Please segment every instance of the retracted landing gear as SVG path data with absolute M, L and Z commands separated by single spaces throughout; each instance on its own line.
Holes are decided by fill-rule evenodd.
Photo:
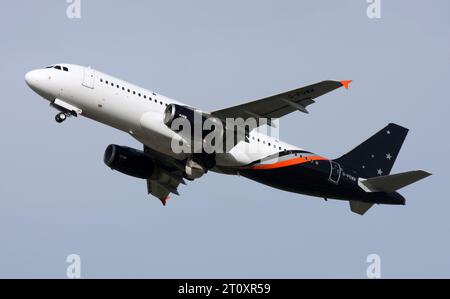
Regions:
M 56 122 L 61 123 L 67 119 L 68 115 L 65 113 L 62 112 L 58 113 L 55 117 Z

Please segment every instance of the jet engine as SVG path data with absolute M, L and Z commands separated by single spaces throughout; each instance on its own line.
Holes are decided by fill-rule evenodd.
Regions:
M 215 134 L 218 138 L 223 139 L 224 131 L 224 126 L 222 121 L 201 111 L 191 107 L 174 104 L 171 104 L 166 107 L 164 114 L 164 119 L 163 121 L 165 125 L 181 135 L 185 139 L 192 143 L 198 142 L 199 143 L 204 143 L 206 136 L 215 130 Z M 179 119 L 181 121 L 173 125 L 175 120 Z M 184 126 L 188 124 L 190 127 L 188 131 Z
M 169 104 L 166 108 L 164 112 L 164 118 L 163 123 L 170 128 L 171 127 L 175 119 L 180 118 L 187 120 L 192 127 L 196 122 L 201 125 L 205 118 L 201 112 L 191 107 L 174 104 Z M 176 130 L 178 129 L 173 129 Z
M 127 175 L 143 179 L 147 179 L 151 177 L 155 171 L 156 167 L 152 158 L 147 154 L 142 151 L 128 147 L 116 145 L 109 145 L 106 149 L 104 155 L 104 163 L 111 168 Z

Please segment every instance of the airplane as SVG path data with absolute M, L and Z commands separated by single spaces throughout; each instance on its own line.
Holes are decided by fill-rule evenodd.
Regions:
M 200 178 L 209 171 L 231 175 L 239 175 L 263 184 L 286 191 L 323 198 L 349 201 L 351 212 L 363 215 L 375 204 L 405 205 L 405 198 L 397 191 L 430 175 L 427 171 L 417 170 L 394 174 L 390 173 L 408 131 L 409 130 L 392 122 L 351 151 L 336 159 L 326 158 L 259 132 L 258 128 L 265 125 L 275 127 L 274 120 L 296 111 L 308 113 L 307 107 L 315 102 L 317 98 L 341 87 L 348 89 L 352 80 L 334 81 L 328 80 L 265 98 L 235 106 L 210 112 L 205 112 L 89 67 L 72 64 L 61 63 L 30 71 L 25 76 L 26 83 L 37 94 L 50 102 L 51 106 L 59 111 L 54 119 L 60 124 L 70 117 L 84 116 L 127 133 L 144 145 L 142 150 L 114 144 L 107 146 L 104 155 L 104 163 L 112 169 L 133 177 L 146 180 L 148 193 L 158 198 L 165 206 L 170 194 L 179 195 L 178 185 Z M 184 134 L 170 126 L 175 119 L 184 119 L 189 124 L 209 118 L 222 124 L 222 131 L 242 132 L 243 138 L 234 140 L 227 151 L 208 152 L 203 150 L 195 152 L 174 152 L 173 140 L 185 142 L 190 146 L 203 143 L 204 134 Z M 253 125 L 230 128 L 225 124 L 226 119 L 255 119 Z

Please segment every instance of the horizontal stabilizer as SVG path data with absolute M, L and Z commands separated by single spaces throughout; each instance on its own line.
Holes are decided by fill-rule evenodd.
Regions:
M 419 170 L 415 170 L 417 171 L 412 171 L 390 175 L 376 177 L 365 179 L 360 178 L 358 183 L 361 188 L 367 192 L 383 192 L 390 193 L 400 189 L 406 186 L 416 182 L 431 175 L 431 174 L 425 171 Z
M 368 203 L 356 201 L 350 201 L 350 207 L 351 211 L 360 215 L 364 215 L 373 205 L 373 203 Z

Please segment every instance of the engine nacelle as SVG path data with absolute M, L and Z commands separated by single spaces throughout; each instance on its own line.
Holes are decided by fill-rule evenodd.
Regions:
M 194 124 L 201 125 L 205 118 L 201 112 L 196 110 L 193 108 L 185 106 L 174 104 L 169 104 L 166 108 L 164 114 L 164 118 L 163 123 L 171 129 L 173 123 L 175 119 L 179 118 L 187 120 L 192 127 Z
M 152 158 L 147 154 L 142 151 L 128 147 L 116 145 L 109 145 L 106 149 L 104 155 L 104 162 L 107 166 L 111 168 L 127 175 L 143 179 L 147 179 L 151 177 L 154 173 L 156 167 Z
M 206 136 L 215 130 L 215 136 L 222 140 L 224 135 L 224 126 L 221 120 L 210 116 L 194 108 L 175 104 L 171 104 L 166 107 L 164 114 L 164 124 L 170 128 L 192 144 L 196 143 L 203 144 Z M 187 123 L 190 126 L 189 131 L 184 127 Z M 182 121 L 173 125 L 175 120 L 179 119 Z M 208 122 L 206 126 L 204 122 Z

